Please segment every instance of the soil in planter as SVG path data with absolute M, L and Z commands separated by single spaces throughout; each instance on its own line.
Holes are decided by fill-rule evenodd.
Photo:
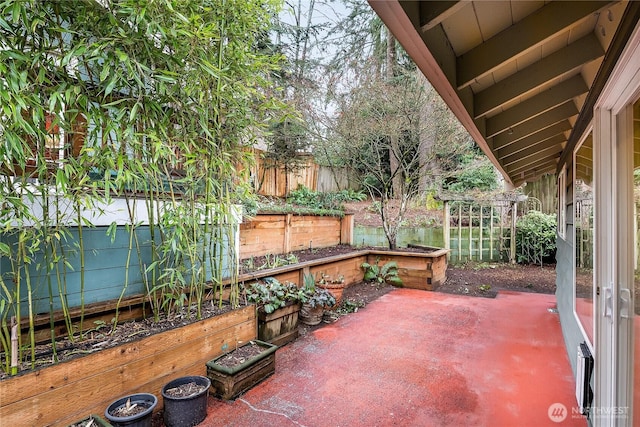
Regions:
M 260 354 L 265 351 L 265 348 L 255 343 L 251 342 L 249 344 L 239 347 L 228 353 L 216 360 L 215 364 L 229 368 L 239 365 L 243 363 L 247 360 Z
M 136 415 L 145 411 L 149 408 L 149 405 L 141 404 L 140 403 L 136 404 L 131 404 L 129 400 L 127 400 L 126 404 L 119 407 L 114 410 L 110 411 L 109 414 L 114 417 L 128 417 Z
M 176 387 L 171 388 L 164 391 L 167 396 L 174 398 L 181 398 L 186 397 L 197 394 L 201 392 L 206 389 L 206 386 L 199 385 L 195 382 L 189 382 Z
M 58 362 L 64 361 L 109 348 L 198 321 L 195 307 L 185 308 L 169 317 L 161 313 L 158 323 L 151 317 L 143 320 L 122 322 L 114 330 L 111 324 L 105 323 L 95 324 L 92 330 L 84 332 L 84 340 L 79 340 L 77 336 L 75 341 L 71 341 L 66 337 L 56 340 L 56 351 Z M 45 367 L 53 364 L 53 351 L 52 346 L 50 342 L 44 344 L 36 345 L 36 355 L 35 368 Z M 233 309 L 227 304 L 219 307 L 217 301 L 205 303 L 202 309 L 202 320 L 226 313 Z M 30 360 L 23 360 L 20 366 L 20 372 L 31 371 Z M 0 371 L 0 380 L 11 377 L 7 374 Z M 0 353 L 0 359 L 5 356 Z

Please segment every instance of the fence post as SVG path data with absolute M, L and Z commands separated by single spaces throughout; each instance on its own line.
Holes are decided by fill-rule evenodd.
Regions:
M 479 261 L 484 261 L 483 256 L 484 249 L 483 248 L 483 236 L 484 238 L 483 229 L 483 212 L 484 206 L 480 204 L 479 228 Z
M 287 253 L 291 252 L 291 231 L 292 225 L 291 227 L 292 219 L 292 214 L 288 213 L 285 217 L 284 232 L 284 239 L 283 246 L 284 252 L 282 253 Z
M 450 248 L 451 250 L 450 237 L 450 221 L 449 202 L 445 200 L 444 204 L 444 208 L 443 231 L 443 235 L 444 245 L 445 249 L 449 250 L 447 253 L 447 258 L 450 259 L 451 255 Z
M 354 214 L 345 214 L 340 221 L 340 244 L 353 245 L 354 235 Z
M 510 248 L 510 263 L 515 264 L 516 260 L 516 232 L 517 210 L 517 200 L 512 205 L 511 231 Z

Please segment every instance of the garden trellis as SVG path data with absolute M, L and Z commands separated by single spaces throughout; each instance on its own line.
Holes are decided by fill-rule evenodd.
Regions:
M 527 204 L 527 197 L 522 195 L 513 195 L 506 194 L 490 199 L 474 199 L 459 197 L 443 197 L 444 203 L 444 212 L 443 229 L 445 248 L 450 250 L 449 257 L 452 262 L 477 261 L 497 261 L 506 259 L 515 263 L 516 255 L 516 241 L 510 237 L 515 235 L 515 230 L 518 212 L 524 213 L 530 207 L 536 205 L 531 203 Z

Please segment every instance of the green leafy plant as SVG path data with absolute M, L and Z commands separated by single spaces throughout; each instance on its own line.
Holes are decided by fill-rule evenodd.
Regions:
M 523 263 L 542 264 L 546 258 L 551 257 L 555 255 L 556 245 L 556 222 L 555 215 L 548 215 L 538 211 L 530 211 L 516 222 L 516 255 L 518 263 Z
M 320 307 L 333 307 L 336 303 L 335 297 L 326 289 L 316 286 L 316 282 L 315 277 L 309 273 L 304 275 L 303 282 L 303 298 L 299 301 L 310 306 L 313 308 Z
M 490 290 L 491 289 L 491 285 L 488 284 L 478 285 L 478 290 L 483 291 L 481 292 L 486 292 Z
M 364 271 L 364 281 L 372 282 L 376 282 L 381 284 L 386 283 L 396 286 L 401 286 L 404 284 L 398 274 L 398 264 L 394 261 L 388 262 L 381 266 L 379 264 L 379 258 L 377 258 L 375 264 L 364 263 L 360 266 Z
M 365 307 L 365 302 L 361 301 L 346 299 L 340 305 L 336 310 L 337 314 L 344 315 L 357 312 L 361 308 Z
M 114 327 L 120 302 L 133 293 L 142 293 L 156 319 L 164 308 L 169 313 L 183 306 L 195 306 L 198 319 L 209 284 L 213 283 L 222 303 L 223 277 L 231 280 L 230 304 L 238 305 L 236 255 L 232 243 L 235 236 L 235 206 L 249 192 L 248 173 L 252 155 L 245 149 L 272 121 L 285 114 L 286 105 L 273 95 L 274 84 L 271 78 L 281 58 L 259 50 L 279 8 L 277 1 L 226 1 L 194 0 L 186 2 L 97 2 L 0 2 L 0 58 L 2 113 L 0 117 L 1 148 L 0 163 L 1 236 L 0 249 L 3 262 L 0 277 L 0 351 L 8 362 L 14 356 L 9 335 L 11 318 L 19 326 L 17 358 L 35 365 L 35 316 L 48 311 L 53 361 L 57 361 L 55 316 L 61 315 L 71 340 L 76 330 L 82 339 L 86 286 L 91 282 L 87 265 L 91 251 L 83 242 L 92 225 L 89 213 L 105 211 L 115 198 L 125 199 L 129 217 L 107 229 L 113 239 L 117 228 L 127 234 Z M 143 225 L 135 212 L 145 211 L 149 225 Z M 72 313 L 79 311 L 80 325 L 76 329 Z M 42 206 L 41 214 L 34 213 L 33 205 Z M 9 364 L 2 362 L 0 370 L 9 371 Z
M 307 298 L 304 290 L 299 288 L 295 283 L 289 282 L 282 283 L 273 277 L 268 277 L 256 282 L 252 283 L 244 287 L 244 291 L 249 302 L 254 303 L 260 308 L 264 309 L 267 314 L 272 313 L 279 308 L 283 307 L 290 302 L 302 302 Z
M 343 210 L 343 203 L 353 201 L 362 201 L 366 199 L 366 195 L 362 191 L 348 190 L 344 190 L 329 192 L 321 192 L 313 191 L 302 185 L 295 190 L 290 192 L 287 202 L 294 204 L 311 208 L 333 210 Z

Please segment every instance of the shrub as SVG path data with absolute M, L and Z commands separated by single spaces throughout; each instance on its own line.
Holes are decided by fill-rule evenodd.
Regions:
M 519 219 L 516 225 L 516 255 L 518 263 L 533 263 L 542 265 L 543 261 L 555 255 L 556 245 L 556 220 L 555 215 L 549 215 L 536 211 L 531 211 Z
M 298 205 L 318 209 L 336 210 L 335 209 L 341 210 L 343 202 L 356 201 L 362 201 L 366 199 L 366 195 L 360 191 L 350 190 L 345 190 L 330 192 L 319 192 L 313 191 L 300 184 L 296 190 L 292 191 L 287 199 L 288 202 Z

